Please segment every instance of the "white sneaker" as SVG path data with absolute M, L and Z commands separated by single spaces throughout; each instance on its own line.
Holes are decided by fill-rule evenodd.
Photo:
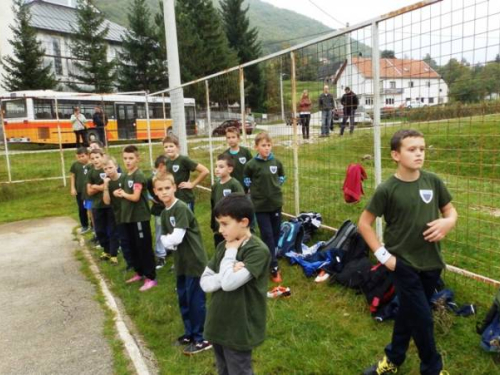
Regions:
M 331 275 L 323 270 L 322 269 L 316 278 L 315 277 L 315 282 L 318 283 L 320 283 L 326 281 L 330 276 Z

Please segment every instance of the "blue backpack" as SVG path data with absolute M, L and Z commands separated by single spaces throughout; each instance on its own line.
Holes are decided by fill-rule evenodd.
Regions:
M 280 232 L 277 249 L 277 256 L 284 256 L 288 252 L 293 251 L 297 253 L 302 253 L 302 245 L 304 234 L 304 230 L 302 222 L 296 219 L 291 219 L 290 221 L 281 223 Z
M 494 301 L 487 314 L 483 321 L 476 326 L 477 333 L 481 335 L 481 347 L 488 352 L 492 352 L 499 353 L 500 351 L 500 291 L 498 291 L 495 297 Z

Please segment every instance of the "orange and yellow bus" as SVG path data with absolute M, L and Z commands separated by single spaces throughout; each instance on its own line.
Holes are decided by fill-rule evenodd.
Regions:
M 99 106 L 103 109 L 107 121 L 106 132 L 107 141 L 126 140 L 148 140 L 148 134 L 145 95 L 104 94 L 85 94 L 44 90 L 46 91 L 24 91 L 0 94 L 1 104 L 4 120 L 4 129 L 7 142 L 13 143 L 59 144 L 58 125 L 60 126 L 62 144 L 74 144 L 76 140 L 69 120 L 73 112 L 74 107 L 79 107 L 81 113 L 87 118 L 87 140 L 98 139 L 98 134 L 92 121 L 95 106 Z M 160 139 L 172 131 L 172 121 L 170 117 L 170 97 L 148 97 L 151 139 Z M 196 122 L 195 99 L 185 98 L 184 103 L 186 119 L 186 131 L 189 136 L 197 133 Z M 57 101 L 58 116 L 56 116 L 56 97 Z

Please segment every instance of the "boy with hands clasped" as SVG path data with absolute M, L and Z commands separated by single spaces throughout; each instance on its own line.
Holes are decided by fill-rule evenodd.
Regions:
M 425 141 L 422 133 L 414 130 L 400 130 L 394 134 L 391 140 L 391 157 L 397 164 L 396 173 L 379 186 L 359 219 L 359 231 L 379 261 L 390 270 L 400 304 L 398 315 L 395 320 L 391 342 L 385 349 L 385 357 L 376 364 L 364 371 L 364 375 L 377 375 L 397 373 L 405 358 L 410 341 L 413 337 L 421 361 L 420 372 L 424 375 L 433 375 L 444 374 L 442 359 L 436 348 L 434 337 L 432 312 L 429 300 L 433 293 L 445 264 L 442 258 L 439 243 L 456 224 L 457 213 L 451 202 L 452 198 L 446 187 L 439 177 L 422 169 L 425 157 Z M 380 242 L 372 226 L 377 216 L 384 216 L 386 223 L 384 234 L 385 246 Z

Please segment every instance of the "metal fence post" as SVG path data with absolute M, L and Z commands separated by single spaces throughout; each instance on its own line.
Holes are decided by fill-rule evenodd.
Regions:
M 214 174 L 213 159 L 214 161 L 213 153 L 212 132 L 211 119 L 210 98 L 209 89 L 209 85 L 208 80 L 205 80 L 206 98 L 207 112 L 207 123 L 209 135 L 209 145 L 210 165 L 210 169 L 211 185 L 215 184 L 214 183 Z
M 164 136 L 167 136 L 167 132 L 166 117 L 166 110 L 165 97 L 163 92 L 162 94 L 162 100 L 163 118 Z
M 242 131 L 243 143 L 246 146 L 248 146 L 247 141 L 246 126 L 246 122 L 245 95 L 244 73 L 244 72 L 243 68 L 239 68 L 239 76 L 240 96 L 241 118 L 241 122 L 242 126 L 241 131 Z
M 2 106 L 2 102 L 0 99 L 0 115 L 2 130 L 4 144 L 5 150 L 6 161 L 7 165 L 8 181 L 9 183 L 12 182 L 11 169 L 9 153 L 7 140 L 5 128 L 4 123 L 4 118 Z
M 296 91 L 296 72 L 295 57 L 295 53 L 290 51 L 291 67 L 291 86 L 292 94 L 291 92 L 292 104 L 291 102 L 292 110 L 293 144 L 293 164 L 294 186 L 294 204 L 295 214 L 297 217 L 300 213 L 300 203 L 299 180 L 299 166 L 298 149 L 299 145 L 298 140 L 298 135 L 296 110 L 297 106 Z
M 57 126 L 58 136 L 60 155 L 61 161 L 62 175 L 63 181 L 63 185 L 65 188 L 67 184 L 66 179 L 65 167 L 64 154 L 62 146 L 62 138 L 60 122 L 58 107 L 58 102 L 57 97 L 54 97 L 55 101 L 55 107 Z
M 373 87 L 373 124 L 374 130 L 373 134 L 374 138 L 374 168 L 375 186 L 378 186 L 382 182 L 381 151 L 381 136 L 380 123 L 381 107 L 380 84 L 380 61 L 379 38 L 379 30 L 377 22 L 372 22 L 372 65 Z M 381 241 L 383 237 L 382 228 L 382 222 L 381 218 L 377 218 L 376 223 L 376 233 Z
M 148 96 L 147 92 L 146 94 L 145 92 L 145 107 L 147 124 L 147 128 L 148 144 L 149 149 L 150 163 L 152 169 L 154 167 L 153 158 L 152 142 L 151 137 L 151 127 L 149 111 Z

